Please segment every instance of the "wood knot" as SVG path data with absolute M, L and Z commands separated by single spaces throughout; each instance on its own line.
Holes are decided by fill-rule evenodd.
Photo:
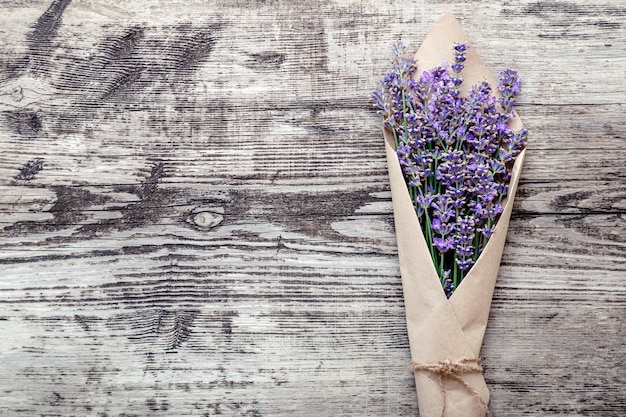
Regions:
M 13 88 L 11 92 L 11 97 L 12 97 L 14 101 L 19 102 L 23 99 L 24 96 L 23 95 L 22 88 L 19 86 L 17 86 Z
M 195 225 L 201 228 L 206 229 L 214 227 L 221 223 L 223 220 L 223 215 L 218 213 L 207 211 L 203 211 L 197 213 L 193 215 L 192 220 Z

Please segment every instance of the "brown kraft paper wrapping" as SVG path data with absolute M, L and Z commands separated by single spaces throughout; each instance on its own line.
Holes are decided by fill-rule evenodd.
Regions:
M 493 293 L 525 151 L 518 156 L 514 165 L 507 199 L 503 204 L 503 211 L 492 236 L 480 257 L 451 297 L 446 298 L 430 256 L 426 242 L 408 192 L 395 151 L 393 134 L 385 129 L 384 133 L 391 188 L 400 267 L 402 279 L 411 356 L 414 362 L 427 365 L 437 365 L 448 360 L 452 363 L 478 358 L 487 323 Z M 418 370 L 414 373 L 421 417 L 442 417 L 445 403 L 445 417 L 484 417 L 488 412 L 485 406 L 489 400 L 489 393 L 482 372 L 462 372 L 450 377 L 441 377 L 436 373 Z M 446 61 L 452 61 L 452 48 L 455 42 L 470 44 L 458 23 L 450 13 L 444 13 L 426 38 L 415 56 L 419 74 Z M 461 88 L 465 90 L 485 79 L 494 89 L 497 84 L 472 46 L 467 53 Z M 521 128 L 521 121 L 517 116 L 509 123 L 515 131 Z

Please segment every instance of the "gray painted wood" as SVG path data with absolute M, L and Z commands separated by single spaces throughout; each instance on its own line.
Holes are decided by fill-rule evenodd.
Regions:
M 388 65 L 390 43 L 399 38 L 415 50 L 441 12 L 451 8 L 492 72 L 515 66 L 526 80 L 518 111 L 532 135 L 482 353 L 495 416 L 626 416 L 625 335 L 626 309 L 624 100 L 626 96 L 625 6 L 619 1 L 422 2 L 410 8 L 406 2 L 343 1 L 84 1 L 2 1 L 0 19 L 0 407 L 1 416 L 417 416 L 406 330 L 380 121 L 366 98 Z

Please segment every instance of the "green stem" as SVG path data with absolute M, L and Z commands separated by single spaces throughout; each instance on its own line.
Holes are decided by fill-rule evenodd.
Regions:
M 434 254 L 433 242 L 430 217 L 429 217 L 427 210 L 424 211 L 425 219 L 425 235 L 427 242 L 426 241 L 433 263 L 433 265 L 437 265 L 435 252 Z
M 482 237 L 483 237 L 482 233 L 478 233 L 474 235 L 473 243 L 474 241 L 474 253 L 473 258 L 474 262 L 477 261 L 479 254 L 479 250 L 481 243 Z
M 442 271 L 444 270 L 444 253 L 441 253 L 440 255 L 440 259 L 438 275 L 439 273 L 441 278 L 443 276 L 441 272 Z
M 458 269 L 459 269 L 455 259 L 453 261 L 453 289 L 456 290 L 458 283 L 458 279 L 457 275 Z
M 404 89 L 402 93 L 403 113 L 404 131 L 407 138 L 408 138 L 408 125 L 406 115 L 406 97 Z

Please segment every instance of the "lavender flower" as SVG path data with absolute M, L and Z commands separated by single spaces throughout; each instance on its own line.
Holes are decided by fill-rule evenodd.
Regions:
M 394 56 L 390 70 L 381 81 L 381 86 L 371 94 L 374 106 L 383 117 L 385 127 L 393 132 L 399 163 L 446 296 L 450 297 L 479 257 L 492 234 L 502 210 L 502 202 L 507 194 L 513 161 L 525 147 L 528 133 L 524 128 L 514 133 L 507 123 L 514 117 L 515 98 L 521 91 L 521 80 L 516 71 L 508 69 L 500 73 L 497 89 L 501 97 L 492 96 L 492 87 L 486 82 L 471 86 L 463 93 L 460 88 L 469 46 L 461 43 L 455 44 L 452 52 L 454 60 L 452 65 L 444 64 L 418 74 L 415 60 L 407 57 L 405 46 L 397 42 L 393 47 Z
M 455 74 L 452 79 L 456 87 L 462 83 L 462 79 L 460 76 L 460 72 L 465 68 L 463 62 L 467 61 L 466 60 L 465 52 L 469 49 L 469 46 L 465 44 L 460 44 L 458 43 L 454 45 L 454 63 L 451 67 Z
M 450 278 L 451 270 L 447 270 L 441 269 L 439 273 L 442 285 L 442 286 L 447 297 L 449 298 L 452 294 L 454 290 L 453 282 Z
M 499 80 L 498 89 L 502 95 L 500 102 L 503 108 L 505 114 L 509 114 L 512 110 L 515 103 L 514 97 L 521 91 L 521 79 L 518 75 L 517 71 L 511 69 L 507 69 L 499 74 Z

